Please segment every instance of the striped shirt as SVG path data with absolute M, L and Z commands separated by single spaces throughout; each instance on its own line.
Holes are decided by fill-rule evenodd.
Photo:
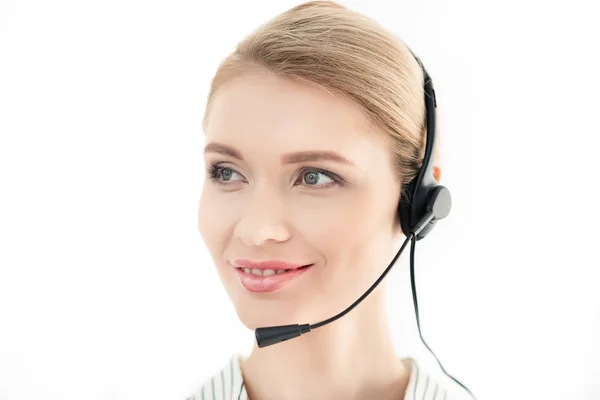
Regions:
M 227 365 L 205 382 L 196 392 L 189 396 L 186 400 L 248 400 L 248 395 L 245 388 L 241 371 L 240 364 L 241 355 L 236 353 L 232 356 Z M 454 396 L 445 388 L 431 375 L 421 367 L 417 363 L 414 359 L 408 358 L 412 368 L 407 388 L 405 393 L 404 400 L 457 400 L 461 398 Z

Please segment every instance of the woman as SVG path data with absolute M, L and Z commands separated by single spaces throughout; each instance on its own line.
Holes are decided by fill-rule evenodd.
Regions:
M 294 8 L 274 18 L 245 39 L 220 66 L 213 81 L 204 118 L 206 138 L 205 159 L 207 175 L 199 206 L 199 229 L 242 323 L 250 329 L 323 320 L 347 308 L 377 280 L 398 250 L 405 236 L 397 217 L 402 190 L 416 177 L 423 159 L 426 115 L 421 67 L 408 48 L 370 19 L 331 2 L 313 1 Z M 216 373 L 189 399 L 395 399 L 450 399 L 448 391 L 413 360 L 396 356 L 386 317 L 384 282 L 346 316 L 306 335 L 268 347 L 255 347 L 247 358 L 235 354 L 228 365 Z

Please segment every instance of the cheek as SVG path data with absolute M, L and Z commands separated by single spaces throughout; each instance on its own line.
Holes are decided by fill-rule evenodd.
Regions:
M 211 217 L 210 206 L 207 201 L 205 195 L 203 194 L 200 201 L 198 211 L 198 228 L 203 241 L 207 243 L 210 237 L 212 236 L 211 233 L 213 226 L 211 223 Z
M 325 243 L 331 243 L 334 247 L 353 246 L 361 243 L 368 239 L 378 228 L 378 214 L 382 213 L 378 209 L 378 205 L 374 203 L 367 193 L 360 193 L 354 192 L 346 196 L 331 200 L 329 203 L 312 208 L 304 206 L 302 217 L 295 222 L 298 226 L 302 226 L 301 231 L 309 233 L 311 238 L 316 238 Z
M 385 206 L 381 200 L 365 194 L 340 203 L 334 208 L 328 209 L 329 213 L 317 214 L 310 222 L 304 221 L 303 232 L 309 232 L 309 241 L 322 255 L 326 262 L 323 285 L 337 286 L 336 282 L 346 282 L 349 288 L 358 286 L 363 290 L 366 282 L 372 283 L 380 272 L 386 267 L 385 263 L 390 261 L 389 255 L 393 240 L 388 214 L 383 211 Z M 335 290 L 343 290 L 341 287 Z
M 382 227 L 378 217 L 378 213 L 366 199 L 356 197 L 353 199 L 340 202 L 334 207 L 328 207 L 326 212 L 313 213 L 305 214 L 302 219 L 295 222 L 305 239 L 320 253 L 327 265 L 323 273 L 336 280 L 341 275 L 354 275 L 363 276 L 363 269 L 358 267 L 372 259 L 373 249 L 373 242 L 377 241 L 381 235 Z
M 212 263 L 206 263 L 206 265 L 215 268 L 221 280 L 226 286 L 235 278 L 234 274 L 228 275 L 228 271 L 234 271 L 227 266 L 225 259 L 227 247 L 231 237 L 232 227 L 233 223 L 232 218 L 232 213 L 227 211 L 227 206 L 220 200 L 219 196 L 209 193 L 203 193 L 200 202 L 198 210 L 198 228 L 203 243 L 212 259 Z
M 211 254 L 215 255 L 215 252 L 219 251 L 220 243 L 224 240 L 230 224 L 231 213 L 227 213 L 226 207 L 224 207 L 223 202 L 219 201 L 218 197 L 211 193 L 209 189 L 205 189 L 202 194 L 199 204 L 198 213 L 198 229 L 202 238 Z

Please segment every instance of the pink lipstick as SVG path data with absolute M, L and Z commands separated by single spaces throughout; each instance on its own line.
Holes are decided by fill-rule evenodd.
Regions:
M 279 289 L 288 283 L 297 278 L 307 271 L 312 264 L 307 264 L 289 263 L 279 260 L 256 262 L 244 259 L 239 259 L 232 263 L 243 287 L 252 292 L 271 292 Z

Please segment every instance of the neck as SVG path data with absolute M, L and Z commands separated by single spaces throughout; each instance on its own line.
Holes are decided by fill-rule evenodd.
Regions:
M 304 399 L 327 398 L 360 399 L 369 398 L 403 400 L 410 373 L 410 366 L 404 363 L 396 354 L 389 330 L 385 313 L 381 304 L 382 291 L 376 290 L 350 313 L 334 322 L 294 339 L 263 348 L 255 347 L 250 355 L 241 365 L 247 392 L 250 400 L 263 399 L 293 400 Z

